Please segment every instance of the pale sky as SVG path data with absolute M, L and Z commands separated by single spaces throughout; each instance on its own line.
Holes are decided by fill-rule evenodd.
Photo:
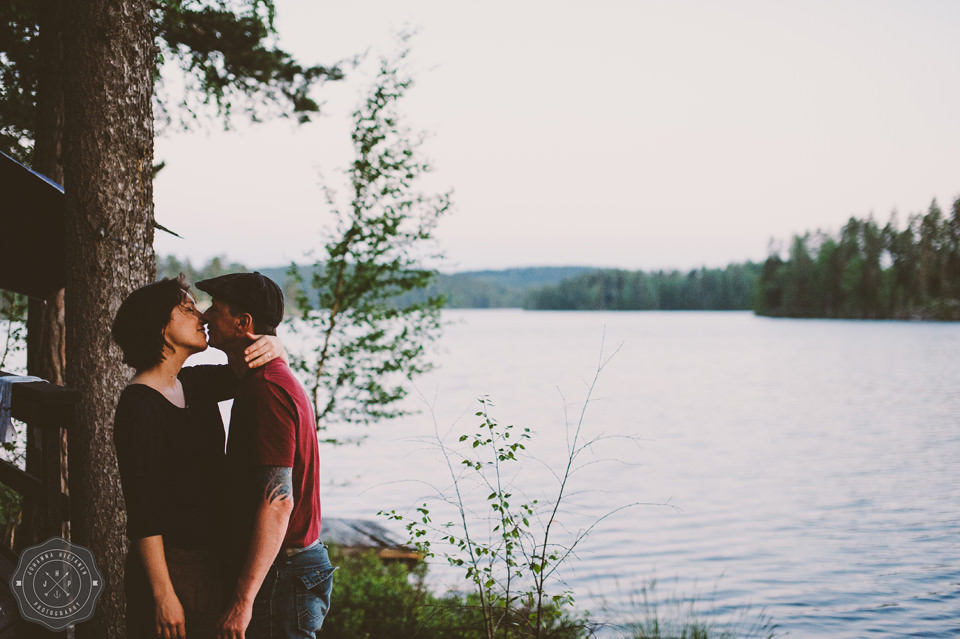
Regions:
M 949 0 L 662 0 L 387 1 L 277 0 L 280 45 L 307 63 L 328 63 L 370 49 L 373 55 L 392 49 L 392 33 L 407 25 L 418 28 L 412 64 L 417 80 L 404 105 L 408 125 L 432 134 L 425 151 L 435 166 L 433 189 L 453 188 L 455 211 L 438 227 L 439 242 L 449 258 L 444 270 L 544 265 L 582 265 L 633 269 L 690 268 L 765 258 L 770 238 L 782 240 L 811 229 L 838 230 L 850 216 L 874 215 L 883 224 L 895 208 L 901 216 L 926 210 L 934 196 L 946 212 L 960 192 L 960 3 Z M 347 192 L 340 170 L 351 160 L 349 115 L 371 75 L 357 70 L 348 81 L 322 86 L 315 96 L 326 103 L 325 114 L 303 128 L 283 120 L 226 133 L 208 130 L 162 137 L 156 143 L 156 159 L 168 162 L 155 183 L 156 218 L 186 239 L 157 234 L 156 250 L 201 262 L 221 253 L 252 268 L 303 261 L 332 220 L 319 187 L 321 171 L 328 184 Z

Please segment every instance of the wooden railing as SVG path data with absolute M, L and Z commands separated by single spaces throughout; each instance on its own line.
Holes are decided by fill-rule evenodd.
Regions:
M 28 472 L 7 461 L 0 460 L 0 481 L 22 495 L 25 508 L 36 512 L 35 523 L 30 535 L 40 542 L 54 536 L 62 536 L 65 522 L 69 520 L 69 502 L 61 487 L 61 443 L 63 439 L 63 429 L 69 429 L 75 421 L 75 408 L 80 395 L 77 391 L 40 381 L 11 384 L 12 416 L 27 425 L 36 435 L 30 439 L 33 445 L 39 444 L 39 451 L 27 451 L 28 458 L 39 460 Z M 15 602 L 12 611 L 5 610 L 9 605 L 2 605 L 3 612 L 0 616 L 0 639 L 8 637 L 67 637 L 67 632 L 53 633 L 38 625 L 20 620 Z M 0 543 L 0 552 L 5 560 L 15 568 L 17 563 L 17 553 Z M 8 594 L 7 583 L 0 583 L 0 587 Z M 0 376 L 8 375 L 0 370 Z

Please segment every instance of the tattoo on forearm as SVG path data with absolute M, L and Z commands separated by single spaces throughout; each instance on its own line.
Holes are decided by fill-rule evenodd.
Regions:
M 271 504 L 275 502 L 292 499 L 292 469 L 288 467 L 265 467 L 261 469 L 259 480 L 259 484 L 262 488 L 262 496 L 263 500 Z

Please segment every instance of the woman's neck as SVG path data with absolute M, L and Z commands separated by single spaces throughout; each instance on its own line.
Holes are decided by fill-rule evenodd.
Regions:
M 139 372 L 132 378 L 131 382 L 146 385 L 160 392 L 176 405 L 183 405 L 183 391 L 178 379 L 178 375 L 185 361 L 189 354 L 176 352 L 166 352 L 162 361 L 154 366 Z

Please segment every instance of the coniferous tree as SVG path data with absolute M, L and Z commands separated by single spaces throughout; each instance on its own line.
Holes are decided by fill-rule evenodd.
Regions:
M 122 575 L 122 511 L 116 510 L 118 484 L 110 434 L 113 406 L 124 371 L 106 329 L 121 298 L 133 288 L 152 279 L 154 273 L 152 200 L 154 109 L 187 123 L 197 116 L 197 105 L 208 101 L 225 120 L 238 111 L 251 118 L 290 113 L 303 117 L 319 108 L 309 97 L 310 87 L 322 79 L 340 77 L 338 68 L 302 67 L 286 53 L 268 44 L 273 36 L 273 0 L 228 3 L 217 0 L 163 0 L 151 3 L 134 0 L 75 2 L 71 0 L 9 0 L 0 5 L 0 148 L 67 188 L 68 294 L 61 292 L 45 300 L 31 300 L 28 315 L 28 370 L 55 383 L 69 383 L 81 391 L 77 428 L 70 430 L 73 535 L 91 548 L 105 574 Z M 117 580 L 100 599 L 96 618 L 77 633 L 107 638 L 122 634 L 122 601 Z M 153 102 L 157 58 L 181 62 L 190 91 L 177 101 L 180 111 L 169 102 Z
M 875 221 L 871 217 L 861 226 L 863 254 L 862 270 L 858 296 L 861 300 L 862 306 L 861 316 L 871 319 L 882 317 L 881 298 L 884 294 L 881 264 L 881 257 L 883 248 L 881 232 Z
M 150 4 L 150 24 L 156 49 L 153 60 L 165 65 L 151 70 L 157 89 L 152 102 L 162 124 L 186 126 L 207 114 L 228 124 L 235 115 L 257 122 L 272 117 L 292 117 L 304 122 L 320 110 L 310 91 L 320 82 L 343 78 L 341 65 L 304 65 L 276 45 L 274 0 L 240 0 L 228 3 L 221 0 L 159 0 Z M 44 108 L 62 108 L 62 37 L 69 30 L 62 20 L 65 0 L 8 0 L 0 5 L 0 150 L 31 164 L 41 145 L 59 146 L 62 132 L 40 114 Z M 184 91 L 176 92 L 165 83 L 163 72 L 171 74 L 180 69 Z
M 760 314 L 799 317 L 877 318 L 960 320 L 960 198 L 956 198 L 948 218 L 934 200 L 925 214 L 912 214 L 903 228 L 898 227 L 896 212 L 881 229 L 872 216 L 862 220 L 852 216 L 836 237 L 818 231 L 813 242 L 809 234 L 795 237 L 786 261 L 773 249 L 764 265 L 759 281 L 754 309 Z M 812 277 L 808 277 L 808 266 L 812 263 Z
M 677 271 L 660 271 L 651 273 L 609 269 L 600 269 L 533 290 L 528 295 L 525 308 L 547 310 L 746 310 L 753 307 L 754 290 L 761 268 L 755 264 L 731 264 L 724 269 L 695 269 L 685 273 Z
M 154 274 L 152 177 L 153 123 L 151 108 L 153 58 L 155 54 L 147 0 L 92 0 L 68 5 L 70 29 L 64 41 L 65 77 L 65 153 L 67 252 L 66 318 L 67 382 L 79 391 L 76 422 L 69 430 L 71 535 L 76 542 L 90 548 L 103 575 L 110 575 L 92 620 L 77 626 L 77 637 L 122 638 L 125 634 L 122 576 L 126 533 L 119 479 L 113 444 L 113 414 L 117 398 L 129 375 L 108 330 L 122 299 L 135 288 L 152 280 Z
M 159 90 L 154 92 L 150 109 L 159 115 L 160 125 L 178 124 L 185 127 L 207 115 L 228 125 L 236 115 L 255 121 L 271 117 L 294 117 L 304 122 L 320 108 L 309 92 L 320 82 L 342 78 L 341 66 L 304 65 L 273 44 L 276 34 L 274 0 L 161 0 L 149 3 L 149 25 L 154 52 L 150 60 L 152 81 Z M 55 181 L 63 185 L 65 59 L 62 45 L 74 26 L 63 18 L 73 0 L 8 0 L 0 5 L 0 149 Z M 56 383 L 64 383 L 64 304 L 62 291 L 45 300 L 31 300 L 28 316 L 28 371 Z M 180 69 L 184 91 L 177 93 L 166 89 L 162 68 L 171 73 L 175 67 Z

